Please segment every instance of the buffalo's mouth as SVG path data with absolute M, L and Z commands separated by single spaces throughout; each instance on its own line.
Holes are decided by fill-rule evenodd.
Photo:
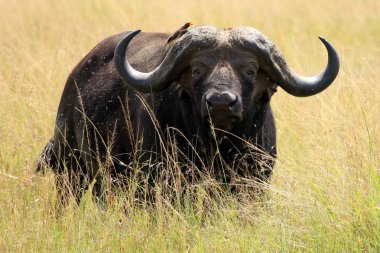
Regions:
M 240 123 L 242 119 L 241 115 L 235 114 L 234 115 L 228 114 L 219 114 L 217 115 L 207 115 L 203 117 L 203 120 L 206 125 L 207 123 L 208 129 L 209 127 L 210 134 L 214 134 L 217 136 L 224 136 L 228 132 L 232 132 L 236 125 Z

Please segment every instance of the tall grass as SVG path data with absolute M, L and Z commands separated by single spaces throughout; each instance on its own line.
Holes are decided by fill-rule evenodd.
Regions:
M 326 1 L 238 1 L 187 1 L 180 4 L 165 0 L 159 1 L 55 1 L 38 0 L 12 1 L 0 0 L 0 245 L 0 252 L 130 252 L 143 251 L 165 252 L 189 251 L 194 252 L 309 251 L 336 252 L 366 251 L 380 251 L 380 178 L 379 174 L 380 156 L 380 71 L 380 3 L 375 0 L 352 1 L 348 0 Z M 54 215 L 55 194 L 54 179 L 51 173 L 41 177 L 34 173 L 36 157 L 44 145 L 52 135 L 56 110 L 65 81 L 72 68 L 95 44 L 107 36 L 121 31 L 141 28 L 146 31 L 171 32 L 188 20 L 196 25 L 211 24 L 222 27 L 245 25 L 256 27 L 270 37 L 282 51 L 291 66 L 301 74 L 315 74 L 325 65 L 326 55 L 316 35 L 322 35 L 332 42 L 340 54 L 342 65 L 341 71 L 335 83 L 325 92 L 309 98 L 295 98 L 280 90 L 272 101 L 277 126 L 279 155 L 268 193 L 268 198 L 263 202 L 247 201 L 239 202 L 232 196 L 227 196 L 223 205 L 212 206 L 207 216 L 200 191 L 198 199 L 178 208 L 164 201 L 154 206 L 130 208 L 125 215 L 125 197 L 116 191 L 115 199 L 106 212 L 98 209 L 87 194 L 79 209 L 71 205 L 58 220 Z

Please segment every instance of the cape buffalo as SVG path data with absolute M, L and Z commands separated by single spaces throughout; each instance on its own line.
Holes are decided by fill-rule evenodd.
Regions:
M 50 166 L 55 174 L 59 197 L 64 197 L 70 190 L 79 202 L 81 192 L 88 187 L 88 182 L 95 182 L 93 193 L 95 197 L 101 198 L 103 172 L 109 173 L 111 178 L 128 177 L 137 169 L 144 175 L 151 185 L 165 169 L 165 159 L 173 153 L 179 156 L 177 162 L 185 177 L 196 178 L 197 173 L 208 173 L 221 182 L 230 183 L 236 174 L 266 181 L 271 174 L 276 154 L 276 137 L 275 124 L 269 102 L 278 85 L 290 94 L 301 97 L 314 95 L 326 89 L 335 79 L 339 70 L 338 54 L 330 43 L 320 37 L 328 53 L 328 65 L 321 74 L 311 77 L 304 77 L 294 72 L 287 64 L 283 56 L 273 43 L 262 33 L 250 27 L 221 29 L 208 25 L 201 26 L 190 29 L 188 23 L 172 34 L 160 33 L 126 32 L 109 37 L 101 42 L 85 56 L 69 75 L 62 95 L 57 114 L 54 136 L 45 147 L 38 160 L 37 170 Z M 256 147 L 256 151 L 247 153 L 247 146 Z M 68 176 L 66 181 L 62 175 Z

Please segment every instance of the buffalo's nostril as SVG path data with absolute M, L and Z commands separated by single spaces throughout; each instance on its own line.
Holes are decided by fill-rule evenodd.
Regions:
M 234 94 L 235 98 L 234 96 L 233 101 L 232 99 L 229 103 L 229 109 L 232 110 L 233 110 L 233 106 L 235 105 L 237 101 L 237 98 Z
M 215 97 L 216 93 L 208 93 L 205 98 L 207 109 L 211 111 L 213 107 L 213 105 L 215 102 Z
M 235 103 L 236 105 L 237 100 L 237 96 L 234 94 L 230 92 L 226 91 L 223 91 L 225 92 L 221 92 L 223 93 L 221 94 L 224 99 L 226 104 L 228 104 L 229 108 L 230 111 L 231 109 L 231 112 L 234 108 Z
M 211 110 L 212 108 L 212 102 L 206 99 L 206 104 L 208 109 Z

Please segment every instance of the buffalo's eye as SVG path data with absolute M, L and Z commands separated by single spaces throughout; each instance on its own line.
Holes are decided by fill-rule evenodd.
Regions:
M 247 70 L 246 68 L 243 72 L 244 77 L 246 77 L 248 79 L 254 79 L 256 77 L 257 71 L 258 70 L 254 69 L 248 68 Z
M 193 77 L 196 78 L 200 78 L 203 74 L 205 71 L 205 66 L 201 64 L 196 64 L 192 66 L 191 67 L 191 72 Z
M 251 81 L 256 78 L 257 72 L 258 72 L 258 68 L 256 64 L 249 64 L 249 65 L 242 68 L 241 71 L 243 78 L 249 81 Z
M 256 71 L 252 70 L 248 70 L 246 73 L 247 76 L 254 77 L 256 73 Z

